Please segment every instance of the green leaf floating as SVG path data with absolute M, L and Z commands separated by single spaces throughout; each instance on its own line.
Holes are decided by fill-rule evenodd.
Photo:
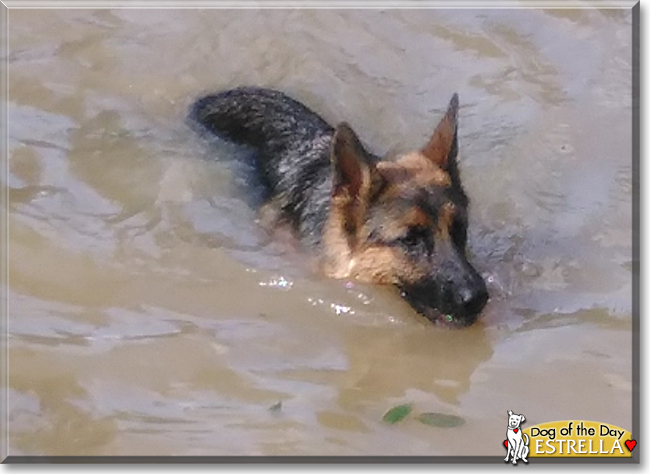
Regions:
M 422 413 L 418 418 L 419 421 L 425 424 L 432 426 L 445 428 L 456 427 L 461 426 L 465 424 L 465 420 L 463 418 L 453 415 L 439 413 L 435 413 Z
M 409 404 L 402 404 L 404 405 L 399 405 L 392 408 L 385 413 L 383 417 L 383 421 L 387 423 L 392 424 L 396 423 L 400 421 L 410 414 L 412 410 L 412 406 Z

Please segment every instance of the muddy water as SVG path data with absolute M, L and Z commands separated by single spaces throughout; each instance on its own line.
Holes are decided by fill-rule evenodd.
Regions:
M 256 11 L 194 10 L 9 11 L 9 164 L 4 188 L 8 188 L 9 406 L 9 454 L 177 454 L 502 455 L 508 409 L 525 414 L 530 424 L 566 418 L 596 420 L 631 429 L 631 14 L 625 11 L 445 10 Z M 470 246 L 476 266 L 487 279 L 492 297 L 479 324 L 461 331 L 434 327 L 411 310 L 392 289 L 324 279 L 313 273 L 308 255 L 259 226 L 237 150 L 201 140 L 184 123 L 186 108 L 198 94 L 245 84 L 279 88 L 310 105 L 330 121 L 348 120 L 375 153 L 391 153 L 423 144 L 455 90 L 460 94 L 460 160 L 465 186 L 472 200 Z M 466 423 L 456 428 L 436 428 L 419 423 L 414 416 L 425 411 L 458 415 Z M 388 408 L 401 403 L 413 403 L 413 416 L 391 427 L 380 420 Z

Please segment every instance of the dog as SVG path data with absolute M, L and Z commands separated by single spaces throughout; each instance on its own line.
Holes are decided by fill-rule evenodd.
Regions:
M 526 420 L 524 415 L 518 415 L 509 410 L 508 415 L 507 442 L 507 454 L 505 460 L 503 461 L 508 462 L 511 456 L 513 466 L 517 464 L 517 459 L 520 459 L 526 463 L 528 463 L 527 457 L 529 452 L 529 437 L 521 431 L 520 425 Z
M 469 200 L 461 184 L 457 162 L 458 142 L 457 135 L 458 95 L 454 94 L 444 115 L 423 148 L 388 159 L 382 159 L 370 152 L 347 122 L 341 122 L 335 128 L 306 106 L 279 91 L 253 87 L 241 87 L 198 98 L 190 107 L 189 118 L 191 123 L 229 142 L 250 147 L 255 151 L 255 167 L 280 220 L 290 224 L 303 244 L 318 253 L 321 271 L 330 278 L 349 278 L 364 282 L 396 286 L 413 308 L 432 321 L 451 326 L 467 326 L 473 324 L 488 300 L 488 293 L 483 279 L 467 259 L 466 252 Z

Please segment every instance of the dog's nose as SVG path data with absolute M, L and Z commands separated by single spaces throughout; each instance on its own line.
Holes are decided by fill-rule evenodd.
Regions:
M 459 292 L 460 302 L 466 314 L 473 315 L 477 315 L 487 303 L 489 296 L 483 284 L 482 287 L 476 288 L 465 288 Z

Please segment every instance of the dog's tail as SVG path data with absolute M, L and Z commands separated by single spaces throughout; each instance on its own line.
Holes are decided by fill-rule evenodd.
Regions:
M 527 434 L 526 433 L 522 433 L 524 438 L 525 438 L 524 444 L 527 445 L 529 444 L 529 438 Z
M 280 152 L 288 147 L 316 139 L 320 136 L 333 134 L 333 129 L 323 119 L 303 105 L 278 91 L 251 87 L 239 88 L 205 96 L 197 100 L 190 108 L 189 119 L 217 135 L 234 143 L 251 146 L 263 152 Z

